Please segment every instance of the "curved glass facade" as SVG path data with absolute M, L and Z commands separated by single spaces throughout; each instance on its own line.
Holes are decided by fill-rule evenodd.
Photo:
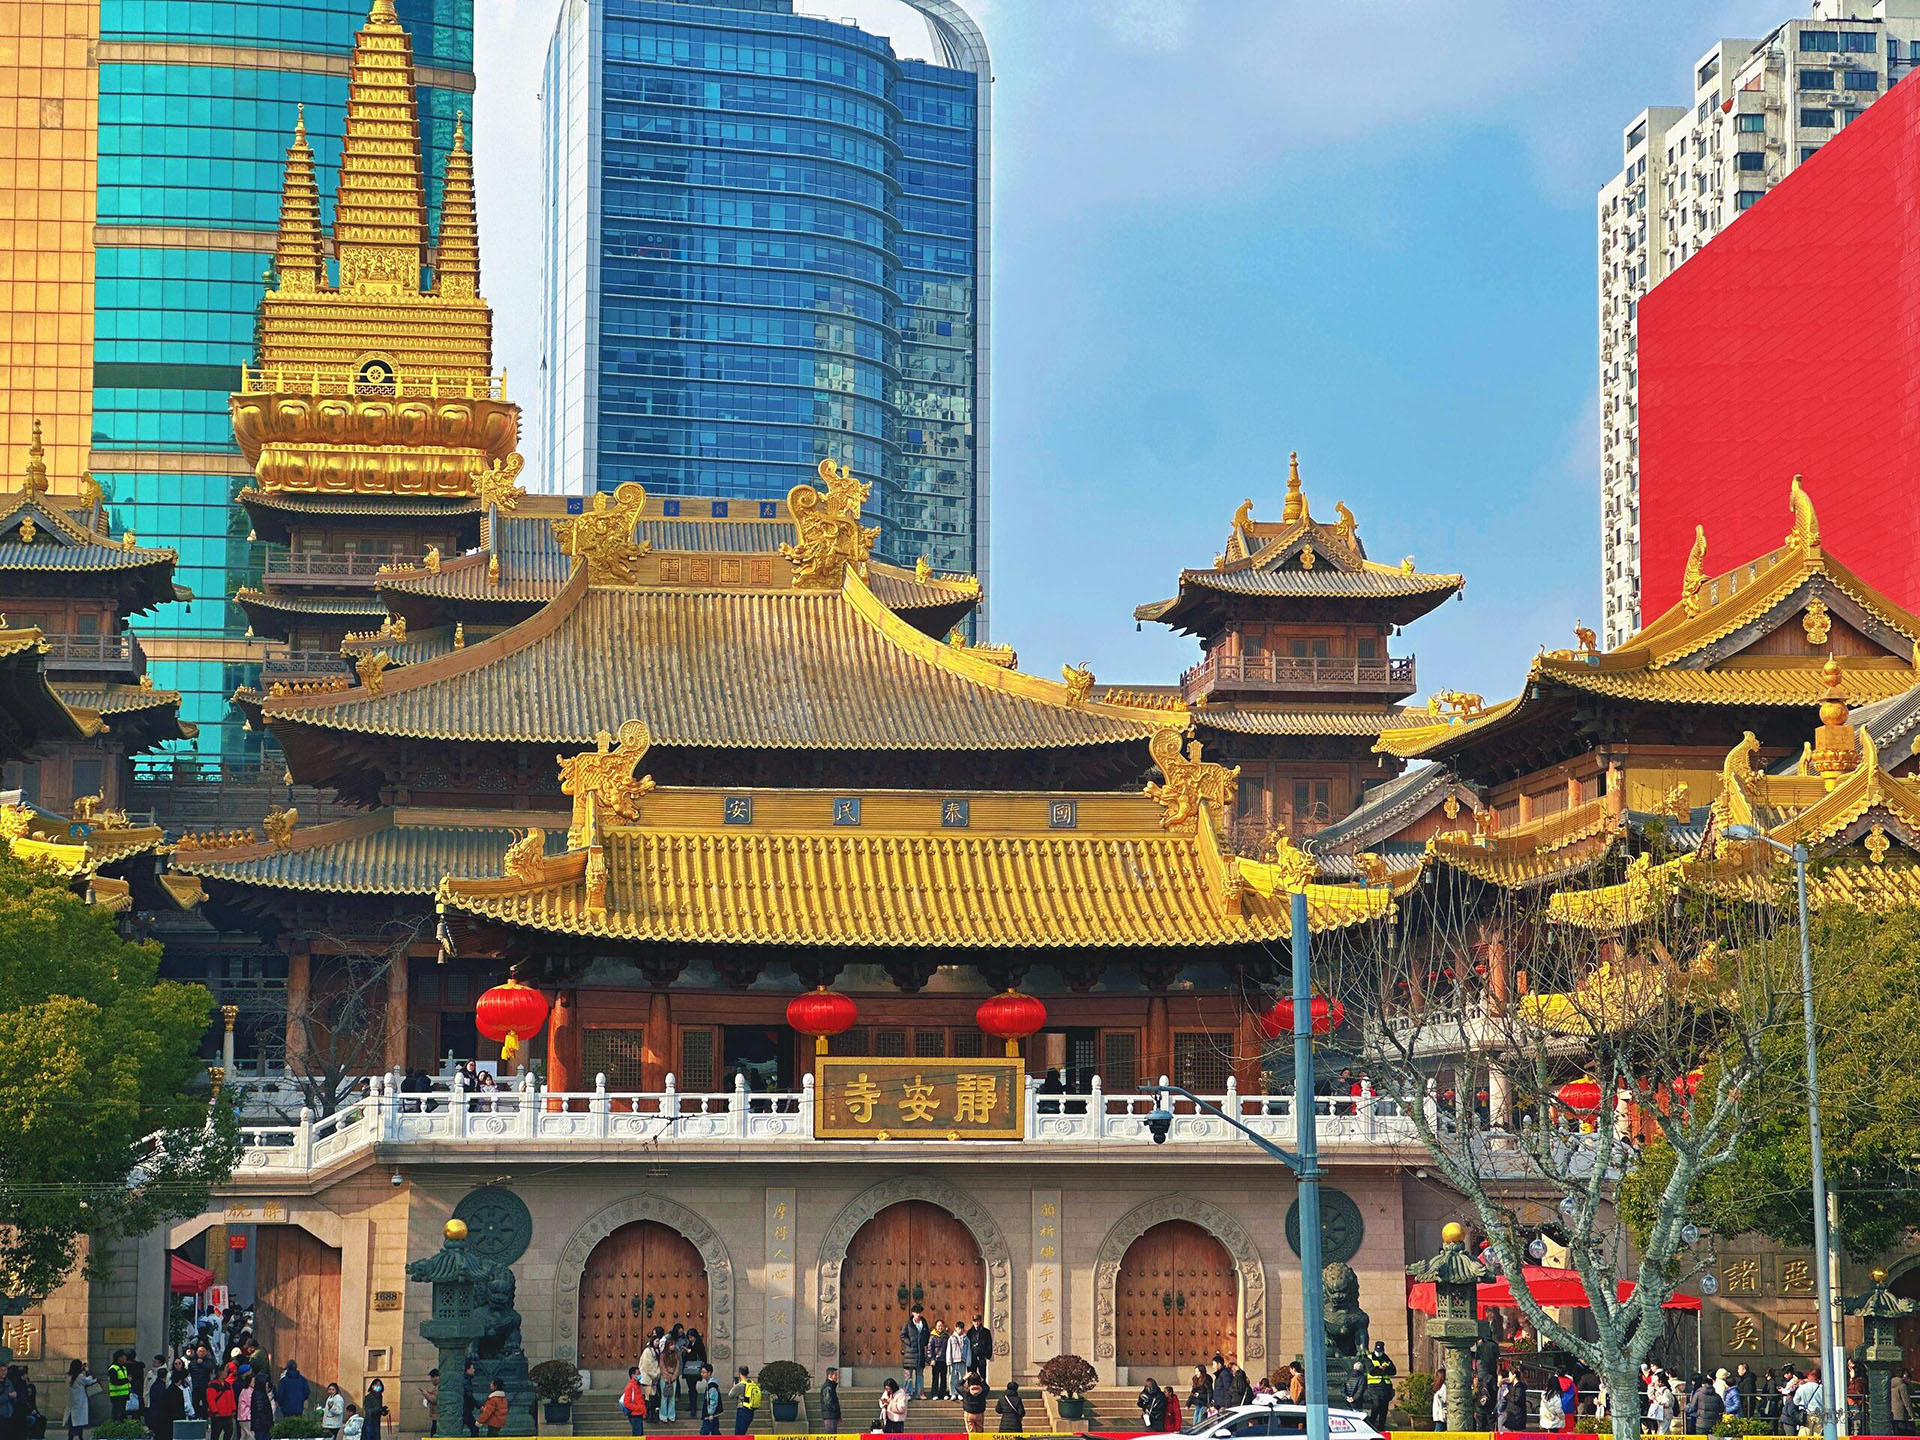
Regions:
M 978 155 L 975 73 L 897 59 L 888 41 L 848 25 L 795 15 L 788 0 L 568 0 L 549 51 L 546 84 L 547 331 L 543 383 L 547 486 L 557 490 L 609 489 L 631 479 L 658 493 L 775 499 L 814 475 L 819 460 L 832 456 L 870 480 L 886 558 L 969 572 L 981 568 L 973 419 L 978 392 L 975 339 Z
M 194 603 L 168 605 L 138 622 L 159 685 L 183 691 L 183 715 L 201 726 L 200 749 L 236 757 L 259 747 L 227 705 L 232 688 L 257 676 L 258 659 L 232 591 L 257 579 L 258 556 L 230 499 L 247 481 L 228 417 L 228 397 L 253 349 L 255 315 L 276 230 L 285 153 L 301 105 L 317 160 L 325 223 L 331 224 L 354 35 L 366 19 L 368 0 L 101 0 L 92 459 L 118 525 L 180 551 L 178 581 L 195 591 Z M 442 167 L 459 111 L 471 109 L 473 0 L 395 0 L 426 79 L 418 94 L 432 223 L 437 224 Z M 222 49 L 234 51 L 232 64 L 212 63 Z

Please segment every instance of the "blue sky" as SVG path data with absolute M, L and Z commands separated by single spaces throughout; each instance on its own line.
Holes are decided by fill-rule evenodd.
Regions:
M 1758 36 L 1798 11 L 1783 4 L 1464 0 L 1295 4 L 1285 0 L 965 0 L 985 26 L 995 59 L 994 636 L 1017 646 L 1023 669 L 1055 675 L 1063 662 L 1089 662 L 1103 683 L 1170 681 L 1198 656 L 1193 642 L 1132 624 L 1132 606 L 1171 594 L 1177 568 L 1209 564 L 1242 497 L 1276 516 L 1292 448 L 1317 511 L 1345 499 L 1374 558 L 1467 573 L 1466 596 L 1408 630 L 1397 652 L 1418 654 L 1422 684 L 1509 695 L 1538 647 L 1570 645 L 1576 618 L 1598 628 L 1594 193 L 1618 167 L 1619 131 L 1641 105 L 1686 102 L 1693 57 L 1722 35 Z M 530 379 L 538 354 L 537 81 L 556 0 L 478 0 L 478 135 L 483 241 L 503 363 Z M 927 54 L 922 24 L 890 0 L 801 0 L 800 8 L 894 35 L 903 53 Z

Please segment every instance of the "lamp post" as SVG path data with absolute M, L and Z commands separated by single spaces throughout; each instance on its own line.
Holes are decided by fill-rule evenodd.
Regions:
M 1786 845 L 1772 839 L 1754 825 L 1731 825 L 1725 832 L 1729 840 L 1756 841 L 1788 857 L 1795 867 L 1802 987 L 1802 1012 L 1808 1094 L 1808 1114 L 1819 1331 L 1822 1375 L 1824 1440 L 1837 1440 L 1839 1432 L 1838 1413 L 1846 1399 L 1846 1369 L 1834 1332 L 1828 1200 L 1823 1163 L 1807 886 L 1808 850 L 1804 844 Z
M 1290 887 L 1294 1064 L 1294 1107 L 1299 1153 L 1290 1152 L 1249 1128 L 1241 1120 L 1185 1088 L 1165 1083 L 1140 1088 L 1178 1095 L 1242 1133 L 1262 1151 L 1287 1166 L 1298 1178 L 1304 1378 L 1307 1440 L 1328 1440 L 1328 1415 L 1325 1318 L 1322 1265 L 1320 1191 L 1312 1031 L 1309 923 L 1304 877 Z M 1146 1117 L 1156 1143 L 1163 1143 L 1173 1116 L 1162 1108 Z

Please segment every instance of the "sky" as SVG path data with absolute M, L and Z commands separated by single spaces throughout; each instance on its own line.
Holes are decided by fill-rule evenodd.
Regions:
M 994 59 L 992 638 L 1015 645 L 1022 669 L 1053 676 L 1063 663 L 1090 664 L 1102 684 L 1168 683 L 1199 657 L 1193 640 L 1132 622 L 1133 607 L 1173 594 L 1179 568 L 1210 565 L 1241 499 L 1277 519 L 1292 450 L 1316 514 L 1346 501 L 1372 558 L 1467 575 L 1464 597 L 1407 629 L 1393 653 L 1417 655 L 1421 688 L 1511 695 L 1537 649 L 1572 645 L 1575 621 L 1599 627 L 1595 191 L 1620 168 L 1620 133 L 1642 106 L 1688 101 L 1693 58 L 1722 36 L 1758 37 L 1804 7 L 1751 0 L 1390 0 L 962 0 L 983 25 Z M 539 73 L 559 0 L 476 0 L 476 150 L 486 288 L 512 393 L 528 404 L 539 355 Z M 923 22 L 893 0 L 799 0 L 799 8 L 888 35 L 902 54 L 931 56 Z

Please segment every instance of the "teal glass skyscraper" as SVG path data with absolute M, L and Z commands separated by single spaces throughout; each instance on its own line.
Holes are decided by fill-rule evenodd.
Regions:
M 985 575 L 989 565 L 989 59 L 983 36 L 956 0 L 906 0 L 926 20 L 944 63 L 899 59 L 889 41 L 851 25 L 797 14 L 791 0 L 562 0 L 544 75 L 544 323 L 540 418 L 546 487 L 578 493 L 638 480 L 650 493 L 777 501 L 831 456 L 870 482 L 884 559 Z
M 158 686 L 183 691 L 182 716 L 199 724 L 202 752 L 242 764 L 257 747 L 227 703 L 234 687 L 257 680 L 266 648 L 246 634 L 246 616 L 228 598 L 240 584 L 258 581 L 260 557 L 231 498 L 248 474 L 228 422 L 228 399 L 253 352 L 256 309 L 272 257 L 286 149 L 302 106 L 317 160 L 326 220 L 331 221 L 354 35 L 367 18 L 367 0 L 100 0 L 99 95 L 92 467 L 119 525 L 180 552 L 177 579 L 196 593 L 193 603 L 166 605 L 139 626 Z M 471 108 L 473 0 L 395 0 L 419 65 L 419 113 L 435 224 L 439 182 L 459 111 Z

